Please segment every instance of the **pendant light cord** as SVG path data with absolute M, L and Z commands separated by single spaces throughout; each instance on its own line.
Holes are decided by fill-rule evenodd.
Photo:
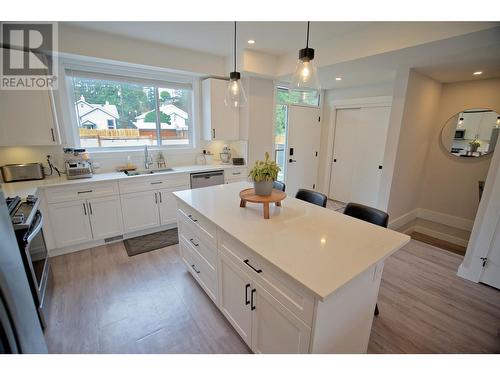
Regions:
M 310 21 L 308 21 L 307 24 L 307 29 L 306 44 L 306 48 L 308 48 L 309 37 Z
M 236 71 L 236 64 L 237 66 L 236 59 L 236 47 L 237 49 L 236 40 L 236 31 L 237 33 L 236 27 L 236 23 L 237 23 L 235 20 L 234 25 L 234 71 Z

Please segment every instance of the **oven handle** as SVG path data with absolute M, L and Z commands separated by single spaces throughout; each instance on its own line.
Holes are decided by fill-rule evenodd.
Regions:
M 25 238 L 25 242 L 28 244 L 32 241 L 35 236 L 39 233 L 42 228 L 43 224 L 43 216 L 40 211 L 36 211 L 38 212 L 34 215 L 40 217 L 39 221 L 35 228 L 29 232 L 29 235 Z

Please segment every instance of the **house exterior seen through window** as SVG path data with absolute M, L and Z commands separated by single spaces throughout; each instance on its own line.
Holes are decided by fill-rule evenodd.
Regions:
M 189 146 L 191 138 L 191 127 L 192 90 L 183 88 L 169 88 L 167 84 L 163 87 L 149 84 L 131 83 L 112 79 L 93 78 L 73 76 L 73 102 L 77 122 L 78 134 L 81 147 L 90 148 L 128 147 L 149 145 L 156 146 L 176 147 Z

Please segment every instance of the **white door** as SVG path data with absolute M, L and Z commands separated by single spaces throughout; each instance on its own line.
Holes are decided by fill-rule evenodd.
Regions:
M 288 120 L 287 141 L 286 160 L 287 166 L 285 179 L 287 195 L 294 196 L 299 188 L 315 189 L 317 182 L 317 173 L 319 156 L 321 127 L 320 124 L 320 112 L 319 108 L 307 107 L 290 105 L 288 111 Z
M 92 230 L 94 240 L 109 238 L 123 234 L 123 221 L 120 200 L 119 196 L 109 196 L 111 197 L 96 198 L 87 200 L 89 214 Z
M 220 308 L 222 312 L 242 338 L 248 346 L 251 346 L 252 314 L 250 302 L 252 291 L 251 279 L 225 255 L 220 254 L 219 273 L 220 282 L 219 287 L 219 298 Z
M 329 195 L 330 198 L 344 202 L 354 202 L 376 207 L 378 199 L 385 147 L 391 106 L 381 106 L 379 107 L 369 107 L 346 109 L 337 109 L 336 114 L 336 120 Z
M 55 239 L 55 241 L 57 248 L 61 248 L 86 242 L 93 240 L 89 217 L 89 210 L 87 206 L 86 200 L 77 200 L 77 201 L 49 204 L 48 208 L 49 212 L 49 218 Z
M 159 190 L 158 193 L 160 220 L 161 225 L 176 223 L 177 219 L 177 203 L 175 198 L 173 192 L 182 190 L 189 189 L 189 186 L 185 185 L 187 186 L 182 186 L 171 188 Z
M 282 305 L 270 294 L 257 283 L 253 283 L 253 286 L 256 290 L 254 297 L 254 307 L 252 319 L 252 350 L 256 353 L 277 354 L 275 353 L 292 354 L 308 353 L 310 337 L 310 329 L 299 319 Z
M 480 281 L 484 283 L 492 286 L 500 290 L 500 214 L 497 219 L 496 227 L 489 251 L 486 257 L 480 278 Z
M 129 233 L 156 227 L 160 225 L 160 221 L 158 205 L 158 195 L 156 191 L 149 191 L 145 192 L 141 192 L 125 194 L 121 195 L 121 201 L 124 229 L 124 233 Z

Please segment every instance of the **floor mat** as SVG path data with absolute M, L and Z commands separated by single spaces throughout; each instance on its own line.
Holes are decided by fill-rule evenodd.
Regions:
M 176 244 L 178 244 L 178 233 L 177 228 L 171 229 L 146 235 L 125 240 L 124 239 L 124 243 L 127 253 L 129 257 L 154 250 L 162 248 Z

